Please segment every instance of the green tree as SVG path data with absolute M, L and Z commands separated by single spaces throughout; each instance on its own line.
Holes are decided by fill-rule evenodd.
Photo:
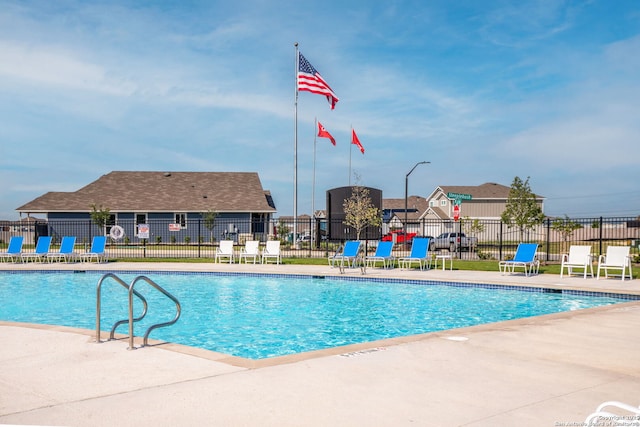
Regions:
M 202 217 L 204 221 L 204 226 L 209 230 L 210 234 L 210 242 L 213 243 L 214 241 L 213 231 L 215 226 L 215 222 L 218 215 L 217 211 L 212 210 L 208 210 L 208 211 L 201 214 Z
M 105 208 L 101 205 L 91 204 L 91 211 L 90 215 L 92 222 L 98 226 L 103 232 L 103 234 L 106 234 L 106 226 L 111 217 L 110 209 Z
M 288 234 L 289 234 L 290 230 L 286 223 L 281 219 L 280 219 L 278 224 L 276 228 L 276 232 L 279 239 L 283 244 L 286 243 Z
M 574 231 L 583 227 L 577 222 L 572 220 L 565 214 L 565 218 L 557 218 L 551 223 L 551 228 L 556 231 L 562 236 L 563 242 L 563 246 L 565 246 L 562 250 L 566 252 L 566 244 L 570 239 Z
M 501 216 L 502 221 L 510 227 L 517 227 L 520 234 L 520 239 L 522 242 L 526 230 L 530 230 L 544 221 L 544 215 L 539 204 L 537 203 L 535 194 L 531 191 L 529 183 L 529 177 L 524 181 L 520 178 L 516 176 L 513 181 L 510 189 L 508 198 L 506 203 L 506 207 Z
M 362 232 L 367 226 L 379 227 L 382 222 L 381 210 L 374 206 L 371 200 L 369 190 L 361 185 L 356 185 L 352 187 L 352 194 L 350 198 L 344 200 L 343 207 L 345 214 L 344 224 L 355 229 L 357 240 L 360 240 Z

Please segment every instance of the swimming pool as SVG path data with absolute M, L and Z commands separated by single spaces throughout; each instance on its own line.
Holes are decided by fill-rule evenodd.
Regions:
M 553 292 L 538 289 L 452 283 L 439 284 L 432 281 L 386 280 L 322 277 L 213 273 L 193 273 L 130 272 L 117 274 L 128 283 L 138 274 L 145 274 L 177 297 L 182 305 L 182 316 L 174 326 L 153 330 L 150 338 L 192 346 L 252 359 L 260 359 L 388 338 L 418 334 L 474 325 L 618 303 L 629 300 L 612 296 L 595 296 L 582 292 Z M 95 329 L 96 285 L 103 273 L 83 272 L 75 273 L 0 273 L 0 320 L 48 324 Z M 135 326 L 135 335 L 141 336 L 149 325 L 171 319 L 175 311 L 173 303 L 142 282 L 135 287 L 149 300 L 149 311 L 144 320 Z M 127 317 L 127 291 L 115 284 L 104 283 L 102 291 L 102 329 L 109 329 L 115 321 Z M 123 325 L 117 331 L 126 334 L 128 325 Z M 136 313 L 142 308 L 138 303 Z

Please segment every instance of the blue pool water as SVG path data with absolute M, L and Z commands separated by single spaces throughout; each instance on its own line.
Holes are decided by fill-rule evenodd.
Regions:
M 169 274 L 154 272 L 146 275 L 179 298 L 182 306 L 182 316 L 174 326 L 153 330 L 149 338 L 192 346 L 252 359 L 259 359 L 387 338 L 410 335 L 623 302 L 620 298 L 534 291 L 527 291 L 456 284 L 439 285 L 432 282 L 349 280 L 338 278 L 289 277 L 256 275 L 192 274 Z M 0 320 L 59 325 L 95 329 L 96 286 L 102 274 L 88 273 L 46 273 L 0 274 Z M 109 330 L 115 321 L 127 317 L 127 291 L 112 281 L 104 281 L 102 292 L 101 330 Z M 172 320 L 176 307 L 143 281 L 135 286 L 150 301 L 147 317 L 135 327 L 135 335 L 142 336 L 150 324 Z M 119 274 L 128 284 L 138 274 Z M 129 329 L 125 323 L 117 332 L 127 334 Z M 142 304 L 136 304 L 136 313 L 140 312 Z

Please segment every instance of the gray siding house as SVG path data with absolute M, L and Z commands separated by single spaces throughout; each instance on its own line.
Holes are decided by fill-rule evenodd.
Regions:
M 95 235 L 109 234 L 110 228 L 116 225 L 123 227 L 125 239 L 133 243 L 139 242 L 138 231 L 143 224 L 149 231 L 148 239 L 166 242 L 170 239 L 176 241 L 208 241 L 212 239 L 231 238 L 237 241 L 238 237 L 266 238 L 269 222 L 276 209 L 270 193 L 264 190 L 256 172 L 179 172 L 113 171 L 74 192 L 49 192 L 17 208 L 21 215 L 45 214 L 49 227 L 49 234 L 55 236 L 74 235 L 84 241 Z M 93 205 L 110 210 L 111 216 L 106 230 L 100 230 L 90 220 Z M 203 214 L 209 211 L 217 212 L 216 225 L 212 231 L 203 228 Z

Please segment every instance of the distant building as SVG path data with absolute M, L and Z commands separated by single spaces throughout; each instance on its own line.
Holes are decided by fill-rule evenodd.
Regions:
M 453 208 L 457 197 L 449 197 L 454 194 L 469 196 L 471 199 L 463 199 L 460 208 L 460 216 L 472 219 L 489 220 L 499 220 L 506 207 L 510 191 L 510 187 L 495 183 L 487 183 L 477 186 L 437 186 L 428 197 L 410 196 L 407 200 L 406 220 L 407 224 L 406 231 L 422 234 L 431 234 L 441 229 L 440 224 L 444 222 L 452 223 L 454 219 Z M 404 228 L 405 218 L 405 199 L 383 199 L 383 232 L 387 232 L 392 229 L 399 229 Z M 542 196 L 536 195 L 536 201 L 544 213 L 544 200 Z M 435 226 L 424 229 L 423 225 L 431 222 Z
M 175 225 L 171 231 L 179 230 L 174 235 L 181 239 L 187 236 L 195 239 L 197 234 L 188 230 L 201 220 L 204 212 L 213 211 L 217 213 L 216 221 L 224 226 L 217 231 L 219 239 L 224 234 L 249 234 L 253 235 L 267 233 L 266 228 L 276 210 L 271 194 L 263 189 L 258 174 L 253 172 L 178 172 L 114 171 L 73 192 L 49 192 L 17 208 L 20 214 L 44 214 L 51 227 L 58 227 L 50 232 L 60 235 L 72 234 L 81 237 L 78 230 L 64 227 L 74 221 L 89 220 L 93 205 L 108 209 L 112 213 L 107 227 L 118 225 L 124 227 L 126 236 L 137 237 L 138 225 L 164 222 L 160 227 L 166 228 L 168 223 Z M 84 230 L 84 234 L 102 234 L 102 230 Z

